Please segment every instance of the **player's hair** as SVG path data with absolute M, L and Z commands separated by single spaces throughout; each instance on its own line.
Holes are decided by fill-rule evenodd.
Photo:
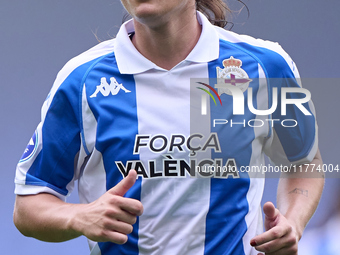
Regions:
M 231 12 L 227 5 L 223 0 L 196 0 L 196 9 L 201 12 L 204 13 L 212 24 L 223 28 L 227 25 L 228 22 L 226 16 L 227 16 L 227 12 Z

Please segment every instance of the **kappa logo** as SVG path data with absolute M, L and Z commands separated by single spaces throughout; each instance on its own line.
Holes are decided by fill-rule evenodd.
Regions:
M 96 87 L 96 91 L 89 97 L 92 98 L 97 97 L 97 95 L 99 92 L 105 97 L 109 96 L 111 92 L 111 95 L 117 95 L 121 89 L 126 93 L 130 93 L 131 91 L 126 89 L 123 85 L 118 83 L 114 77 L 111 77 L 110 79 L 110 83 L 109 85 L 105 77 L 102 77 L 101 80 L 101 84 Z

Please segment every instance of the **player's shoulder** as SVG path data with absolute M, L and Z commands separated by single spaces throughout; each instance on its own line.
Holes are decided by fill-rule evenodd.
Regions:
M 275 67 L 276 70 L 280 70 L 285 69 L 293 71 L 295 68 L 294 63 L 288 53 L 283 49 L 279 43 L 267 40 L 256 38 L 248 35 L 244 35 L 240 34 L 220 28 L 216 27 L 221 42 L 234 47 L 240 50 L 256 59 L 265 67 L 271 68 Z

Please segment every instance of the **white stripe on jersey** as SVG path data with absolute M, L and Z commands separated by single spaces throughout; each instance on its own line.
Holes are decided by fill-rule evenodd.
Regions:
M 247 224 L 247 231 L 243 237 L 243 241 L 245 252 L 245 254 L 255 255 L 259 253 L 255 250 L 250 247 L 250 240 L 257 235 L 263 232 L 262 217 L 262 211 L 260 206 L 262 198 L 263 190 L 265 181 L 263 173 L 249 172 L 250 183 L 249 190 L 247 194 L 247 199 L 249 207 L 249 213 L 245 216 L 245 220 Z M 255 137 L 258 137 L 252 143 L 252 155 L 250 161 L 250 166 L 259 166 L 265 164 L 264 155 L 262 148 L 263 140 L 268 132 L 268 125 L 264 125 L 263 128 L 254 128 Z M 258 65 L 259 81 L 259 91 L 257 94 L 257 110 L 264 110 L 268 109 L 268 89 L 267 84 L 263 70 L 260 64 Z M 265 120 L 269 116 L 263 116 L 257 115 L 256 118 L 258 120 L 263 120 L 266 124 Z
M 204 254 L 206 213 L 208 212 L 210 195 L 210 179 L 188 178 L 175 178 L 143 179 L 141 191 L 141 201 L 144 207 L 144 214 L 139 217 L 139 246 L 148 248 L 146 250 L 140 249 L 138 254 L 145 255 L 151 253 L 168 255 L 179 254 Z M 169 138 L 173 134 L 181 134 L 188 138 L 192 131 L 189 125 L 190 119 L 190 81 L 189 77 L 208 77 L 207 64 L 196 65 L 192 66 L 187 62 L 183 62 L 181 71 L 159 72 L 155 73 L 135 75 L 137 94 L 138 128 L 139 134 L 154 134 L 160 130 L 164 130 L 162 134 Z M 155 154 L 145 147 L 140 150 L 140 157 L 144 164 L 148 166 L 148 161 L 155 158 Z M 177 151 L 171 155 L 175 158 L 185 158 L 189 163 L 189 151 L 181 152 Z M 161 165 L 161 159 L 156 161 L 156 165 Z M 162 96 L 170 93 L 174 96 L 168 97 Z M 162 115 L 162 121 L 151 121 L 156 120 Z

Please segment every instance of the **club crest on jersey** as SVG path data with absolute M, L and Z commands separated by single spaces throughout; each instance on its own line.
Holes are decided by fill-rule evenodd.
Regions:
M 226 85 L 230 85 L 235 86 L 242 90 L 242 92 L 245 92 L 249 86 L 249 83 L 253 80 L 249 79 L 249 78 L 248 74 L 241 68 L 242 64 L 242 61 L 231 56 L 229 59 L 225 59 L 222 63 L 224 67 L 222 70 L 220 67 L 217 67 L 217 78 L 223 78 L 223 83 L 219 83 L 214 86 L 218 89 L 218 94 L 221 95 L 224 93 L 228 95 L 232 95 L 231 91 L 227 87 Z
M 123 85 L 118 83 L 116 79 L 113 77 L 110 78 L 110 84 L 108 84 L 107 79 L 104 77 L 102 77 L 100 83 L 101 84 L 96 87 L 96 91 L 89 97 L 92 98 L 97 97 L 97 95 L 99 92 L 105 97 L 109 96 L 110 94 L 113 95 L 117 95 L 121 89 L 126 93 L 130 93 L 131 91 L 126 89 Z
M 37 150 L 38 140 L 38 134 L 36 130 L 29 142 L 20 160 L 20 162 L 22 162 L 26 161 L 32 157 L 36 151 Z

